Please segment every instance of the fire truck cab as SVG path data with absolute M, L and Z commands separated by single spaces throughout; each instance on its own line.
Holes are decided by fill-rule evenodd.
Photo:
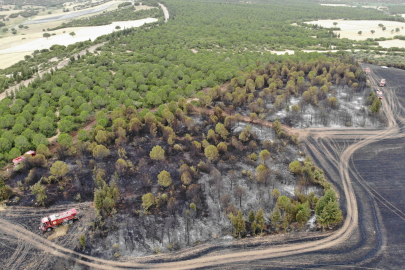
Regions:
M 41 226 L 38 228 L 44 232 L 46 231 L 50 231 L 55 228 L 60 224 L 64 225 L 65 226 L 69 224 L 72 224 L 74 219 L 76 219 L 76 216 L 77 212 L 75 208 L 73 208 L 69 210 L 68 211 L 56 214 L 50 215 L 49 217 L 45 217 L 41 219 Z
M 34 157 L 36 154 L 36 152 L 31 150 L 27 152 L 23 155 L 12 160 L 15 168 L 20 162 L 21 162 L 26 159 L 26 156 L 24 155 L 28 155 Z
M 386 82 L 386 80 L 385 79 L 381 79 L 380 83 L 380 87 L 381 87 L 385 86 Z
M 376 93 L 377 97 L 381 100 L 383 97 L 382 91 L 378 89 L 377 89 Z

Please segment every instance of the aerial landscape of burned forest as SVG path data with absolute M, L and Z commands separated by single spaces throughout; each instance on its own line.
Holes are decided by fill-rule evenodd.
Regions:
M 401 269 L 404 262 L 404 202 L 402 198 L 404 150 L 405 38 L 401 34 L 405 25 L 405 4 L 394 0 L 371 3 L 362 1 L 272 0 L 247 2 L 214 0 L 78 1 L 35 1 L 0 2 L 0 236 L 0 262 L 5 269 L 265 269 L 310 268 Z

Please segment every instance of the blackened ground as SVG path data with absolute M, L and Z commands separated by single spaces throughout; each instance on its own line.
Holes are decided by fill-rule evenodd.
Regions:
M 235 246 L 245 241 L 233 241 L 231 249 L 227 243 L 217 248 L 205 245 L 175 253 L 142 259 L 144 268 L 160 268 L 164 269 L 165 265 L 156 262 L 173 261 L 200 257 L 200 262 L 210 269 L 300 269 L 305 268 L 328 269 L 403 269 L 403 258 L 405 254 L 404 234 L 405 222 L 405 206 L 403 192 L 403 181 L 405 156 L 402 151 L 405 146 L 404 136 L 404 104 L 405 89 L 401 86 L 404 84 L 405 72 L 393 69 L 382 70 L 381 67 L 368 65 L 372 70 L 373 85 L 383 77 L 387 80 L 387 87 L 383 88 L 386 114 L 392 113 L 396 123 L 385 129 L 378 130 L 352 129 L 333 130 L 329 129 L 313 129 L 309 131 L 309 138 L 304 139 L 304 145 L 308 154 L 312 156 L 317 164 L 322 167 L 339 192 L 341 204 L 346 214 L 350 208 L 347 204 L 340 172 L 342 161 L 348 161 L 347 166 L 344 170 L 348 169 L 353 190 L 357 203 L 355 207 L 358 211 L 358 223 L 353 224 L 350 236 L 337 244 L 332 243 L 321 250 L 312 251 L 305 247 L 310 233 L 290 234 L 286 235 L 284 241 L 269 241 L 271 237 L 262 239 L 255 238 L 258 243 Z M 281 252 L 275 257 L 268 255 L 253 261 L 253 255 L 247 256 L 245 250 L 254 248 L 259 252 L 280 243 L 288 242 L 293 237 L 296 248 L 302 249 L 293 256 L 290 251 Z M 47 264 L 42 264 L 53 269 L 73 269 L 75 260 L 76 265 L 98 260 L 93 258 L 78 259 L 77 255 L 72 255 L 72 261 L 62 260 L 47 253 Z M 134 260 L 132 266 L 115 264 L 111 261 L 102 263 L 107 267 L 137 268 L 136 263 L 140 261 Z M 351 145 L 358 145 L 355 152 L 348 157 L 343 154 Z M 2 257 L 5 264 L 20 265 L 20 261 Z M 13 255 L 24 257 L 25 249 L 17 248 Z M 219 256 L 228 250 L 237 258 L 227 258 Z M 17 217 L 15 229 L 27 228 L 25 224 L 19 223 Z M 2 238 L 11 239 L 13 234 L 9 232 L 3 236 L 0 231 Z M 16 233 L 18 237 L 14 241 L 22 241 L 23 235 Z M 188 268 L 197 268 L 200 266 L 190 263 Z M 14 211 L 7 211 L 7 215 L 13 215 Z M 76 269 L 87 269 L 87 266 L 81 266 Z M 213 261 L 212 255 L 220 255 Z M 11 249 L 19 245 L 12 243 Z M 33 269 L 38 269 L 39 265 L 35 264 Z M 369 144 L 360 144 L 369 140 Z M 279 244 L 280 250 L 285 246 Z M 191 255 L 181 257 L 186 253 Z M 32 243 L 39 242 L 35 239 Z M 9 221 L 14 219 L 7 217 Z
M 405 245 L 405 152 L 404 128 L 405 84 L 405 71 L 391 68 L 383 69 L 379 66 L 366 64 L 363 68 L 367 66 L 371 68 L 372 72 L 371 76 L 377 84 L 373 84 L 373 89 L 378 88 L 382 89 L 385 98 L 389 98 L 388 106 L 392 109 L 399 130 L 397 134 L 376 142 L 367 145 L 357 150 L 352 156 L 349 164 L 354 191 L 356 196 L 359 213 L 359 224 L 347 241 L 341 244 L 325 250 L 296 255 L 240 263 L 228 264 L 225 269 L 287 269 L 301 269 L 305 268 L 330 269 L 404 269 Z M 342 184 L 339 178 L 339 169 L 336 162 L 344 150 L 354 143 L 364 139 L 368 131 L 364 130 L 364 134 L 360 131 L 344 139 L 337 139 L 322 137 L 317 139 L 309 138 L 306 147 L 307 151 L 324 170 L 342 196 Z M 387 82 L 387 87 L 379 87 L 378 82 L 384 77 Z M 341 196 L 340 200 L 342 208 L 346 210 L 345 199 Z M 336 131 L 335 134 L 344 135 L 349 133 Z M 224 269 L 223 265 L 217 265 L 214 269 Z

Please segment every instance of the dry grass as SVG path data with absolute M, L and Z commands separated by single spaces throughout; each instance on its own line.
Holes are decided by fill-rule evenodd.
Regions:
M 60 226 L 53 230 L 53 234 L 52 234 L 46 239 L 51 240 L 56 239 L 62 236 L 66 235 L 69 229 L 70 225 L 66 225 L 68 226 Z
M 339 24 L 335 26 L 340 28 L 340 31 L 333 31 L 337 34 L 341 34 L 341 38 L 347 38 L 355 40 L 365 40 L 368 38 L 378 38 L 383 37 L 388 38 L 392 38 L 396 35 L 405 35 L 405 23 L 393 21 L 362 20 L 319 20 L 317 21 L 311 21 L 305 23 L 312 24 L 317 24 L 327 28 L 334 27 L 333 22 L 337 22 Z M 383 47 L 405 47 L 405 41 L 401 41 L 402 46 L 395 43 L 391 45 L 388 43 L 391 41 L 386 41 Z M 391 33 L 391 29 L 399 28 L 400 32 Z M 377 25 L 381 23 L 387 28 L 384 32 L 381 27 Z M 375 32 L 373 35 L 370 30 L 374 30 Z M 363 31 L 361 35 L 358 34 L 359 31 Z M 404 27 L 404 29 L 401 28 Z

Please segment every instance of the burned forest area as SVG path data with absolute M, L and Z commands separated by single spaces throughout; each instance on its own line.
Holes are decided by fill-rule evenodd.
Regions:
M 380 101 L 367 86 L 364 72 L 351 58 L 321 58 L 317 60 L 295 62 L 290 60 L 259 65 L 255 70 L 244 72 L 227 83 L 198 92 L 194 98 L 182 98 L 149 110 L 123 106 L 110 111 L 103 109 L 94 114 L 95 123 L 90 133 L 83 129 L 73 134 L 61 134 L 56 145 L 38 148 L 36 157 L 28 157 L 20 167 L 2 176 L 10 187 L 9 205 L 41 208 L 57 205 L 72 205 L 88 202 L 95 206 L 71 226 L 80 226 L 80 230 L 62 237 L 76 238 L 69 245 L 78 252 L 108 259 L 117 259 L 128 256 L 135 257 L 168 252 L 213 241 L 229 241 L 233 238 L 262 237 L 280 233 L 330 230 L 338 227 L 345 215 L 339 208 L 339 198 L 324 174 L 302 150 L 299 141 L 300 127 L 323 125 L 353 126 L 385 125 L 384 119 L 379 116 Z M 360 106 L 348 106 L 352 100 Z

